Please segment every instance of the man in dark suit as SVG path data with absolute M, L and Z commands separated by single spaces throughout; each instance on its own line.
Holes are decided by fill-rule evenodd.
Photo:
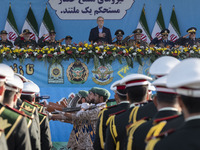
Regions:
M 178 101 L 182 109 L 184 116 L 185 121 L 183 125 L 183 126 L 176 130 L 173 130 L 174 128 L 167 132 L 163 133 L 162 134 L 152 138 L 147 145 L 146 150 L 178 150 L 176 149 L 185 150 L 199 150 L 200 148 L 199 136 L 200 132 L 200 84 L 199 80 L 200 72 L 196 70 L 200 67 L 200 59 L 195 58 L 191 58 L 182 61 L 176 66 L 175 66 L 169 74 L 167 78 L 167 86 L 171 88 L 175 88 L 178 95 Z M 184 77 L 179 78 L 181 77 L 180 76 L 184 75 Z
M 100 45 L 105 43 L 106 44 L 110 44 L 112 43 L 112 39 L 110 29 L 109 29 L 105 27 L 104 26 L 104 18 L 100 16 L 100 17 L 97 18 L 97 22 L 98 26 L 92 29 L 91 29 L 89 37 L 89 41 L 92 43 L 98 42 L 97 43 Z

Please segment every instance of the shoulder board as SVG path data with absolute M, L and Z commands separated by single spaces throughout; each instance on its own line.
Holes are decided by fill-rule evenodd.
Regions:
M 165 137 L 166 137 L 172 133 L 176 132 L 175 131 L 175 129 L 170 129 L 166 131 L 161 133 L 160 134 L 156 136 L 152 136 L 146 140 L 147 142 L 151 140 L 152 139 L 157 138 L 161 138 L 161 139 Z
M 37 105 L 44 106 L 44 105 L 37 102 L 34 103 Z
M 34 104 L 33 104 L 30 102 L 26 100 L 23 101 L 26 102 L 36 107 L 38 106 Z
M 110 106 L 108 106 L 105 108 L 109 109 L 117 106 L 118 105 L 114 105 Z
M 154 120 L 154 124 L 156 124 L 162 121 L 166 121 L 179 117 L 181 115 L 176 115 L 172 116 L 163 118 L 157 119 Z
M 23 116 L 28 116 L 22 111 L 20 111 L 14 108 L 9 107 L 11 106 L 5 105 L 5 107 Z
M 127 110 L 122 110 L 118 112 L 115 112 L 115 113 L 108 115 L 110 116 L 117 115 L 122 113 L 126 111 Z
M 41 112 L 38 112 L 38 113 L 43 115 L 46 116 L 48 115 Z
M 33 119 L 33 117 L 31 116 L 33 112 L 30 111 L 25 109 L 26 108 L 20 107 L 20 111 L 21 111 L 25 114 L 26 114 L 27 117 L 31 119 Z M 29 112 L 30 114 L 31 115 L 28 114 Z

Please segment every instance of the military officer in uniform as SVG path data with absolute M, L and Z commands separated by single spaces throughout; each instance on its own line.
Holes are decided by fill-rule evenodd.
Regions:
M 117 105 L 110 106 L 103 109 L 100 113 L 97 123 L 96 134 L 93 146 L 94 149 L 97 150 L 104 149 L 104 142 L 106 138 L 106 131 L 107 127 L 106 123 L 110 115 L 111 115 L 117 112 L 124 111 L 128 110 L 129 106 L 129 101 L 128 101 L 126 96 L 125 85 L 121 85 L 120 82 L 122 81 L 118 80 L 111 85 L 111 89 L 115 88 L 115 98 L 118 103 Z
M 161 48 L 166 47 L 172 48 L 173 46 L 174 48 L 174 42 L 173 42 L 169 40 L 168 41 L 168 36 L 170 32 L 168 29 L 163 29 L 160 33 L 161 35 L 155 38 L 151 41 L 150 45 L 153 45 L 157 47 L 163 47 Z M 160 36 L 161 38 L 159 41 Z
M 12 69 L 8 66 L 0 63 L 1 81 L 0 79 L 1 85 L 1 93 L 4 93 L 4 96 L 2 102 L 1 100 L 0 109 L 0 116 L 1 120 L 0 124 L 3 124 L 4 126 L 5 135 L 7 140 L 8 148 L 10 150 L 19 150 L 26 149 L 31 150 L 31 147 L 30 138 L 27 126 L 26 115 L 25 115 L 21 112 L 13 108 L 15 102 L 17 98 L 16 93 L 18 90 L 18 85 L 19 85 L 18 81 L 14 80 L 14 73 Z M 11 77 L 13 78 L 8 78 Z M 5 82 L 5 87 L 4 85 Z M 6 87 L 6 92 L 5 90 Z
M 144 48 L 148 46 L 148 43 L 142 40 L 141 37 L 142 31 L 143 33 L 142 29 L 138 28 L 134 30 L 132 35 L 126 37 L 123 41 L 124 42 L 125 42 L 127 46 L 129 46 L 138 47 L 143 46 Z M 130 39 L 130 38 L 134 36 L 134 39 Z
M 19 35 L 19 37 L 17 37 L 14 43 L 14 45 L 18 46 L 20 48 L 29 48 L 31 46 L 34 50 L 37 46 L 37 44 L 35 40 L 31 39 L 30 38 L 31 32 L 27 29 L 25 29 L 22 34 Z
M 176 41 L 176 44 L 179 45 L 187 47 L 193 47 L 195 44 L 198 48 L 200 46 L 200 42 L 198 38 L 196 38 L 196 33 L 197 29 L 194 27 L 192 27 L 187 30 L 188 34 L 180 38 Z
M 0 41 L 0 45 L 3 45 L 5 47 L 13 47 L 12 41 L 11 43 L 7 38 L 7 34 L 9 34 L 4 30 L 2 30 L 0 35 L 1 39 Z
M 53 30 L 50 30 L 49 35 L 50 40 L 49 38 L 49 40 L 45 40 L 45 37 L 49 36 L 47 35 L 49 34 L 45 34 L 38 40 L 38 44 L 41 48 L 45 46 L 46 46 L 50 48 L 54 47 L 52 48 L 54 48 L 58 46 L 59 44 L 59 42 L 55 40 L 56 34 L 57 33 Z
M 126 112 L 122 113 L 123 114 L 117 113 L 116 115 L 112 116 L 109 118 L 110 122 L 107 129 L 106 134 L 105 150 L 119 149 L 123 149 L 125 147 L 126 141 L 126 126 L 134 122 L 135 122 L 134 116 L 132 116 L 134 112 L 138 110 L 139 107 L 135 106 L 144 101 L 145 103 L 148 90 L 148 80 L 152 80 L 153 79 L 145 75 L 139 74 L 132 74 L 125 77 L 121 80 L 121 84 L 125 84 L 126 86 L 127 100 L 131 101 L 130 102 L 130 107 Z
M 113 38 L 112 42 L 115 38 L 116 40 L 116 41 L 112 43 L 119 46 L 125 45 L 125 43 L 123 43 L 123 39 L 124 31 L 120 29 L 118 29 L 115 33 L 116 37 L 114 38 Z
M 200 130 L 200 93 L 199 88 L 200 90 L 200 84 L 199 79 L 200 73 L 198 68 L 200 67 L 200 59 L 196 58 L 191 58 L 184 60 L 172 69 L 167 77 L 167 87 L 176 89 L 176 91 L 178 95 L 178 100 L 183 112 L 185 121 L 183 125 L 178 129 L 173 128 L 155 137 L 155 136 L 149 141 L 147 145 L 146 150 L 178 150 L 176 149 L 186 150 L 190 149 L 195 150 L 199 150 L 200 148 L 199 138 Z

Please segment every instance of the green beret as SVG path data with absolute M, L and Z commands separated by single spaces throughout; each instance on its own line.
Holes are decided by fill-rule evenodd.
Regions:
M 106 99 L 109 99 L 110 95 L 110 92 L 107 90 L 103 88 L 97 88 L 96 90 L 96 94 L 100 95 L 98 96 L 102 96 Z
M 89 91 L 81 90 L 77 93 L 80 95 L 82 96 L 80 97 L 84 97 L 84 98 L 88 96 L 88 92 Z
M 94 87 L 90 89 L 89 92 L 91 92 L 95 94 L 96 92 L 97 87 Z

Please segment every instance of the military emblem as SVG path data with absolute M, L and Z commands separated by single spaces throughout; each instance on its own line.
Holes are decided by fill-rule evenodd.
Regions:
M 50 84 L 64 84 L 64 69 L 62 65 L 60 64 L 55 63 L 55 64 L 50 65 L 49 69 L 48 82 Z
M 86 82 L 89 74 L 89 71 L 87 67 L 84 63 L 82 63 L 79 61 L 72 63 L 68 66 L 67 70 L 66 74 L 67 73 L 68 80 L 73 84 L 82 84 Z
M 112 83 L 113 77 L 113 70 L 111 65 L 107 64 L 108 65 L 102 66 L 97 67 L 97 69 L 94 68 L 92 71 L 93 75 L 93 78 L 92 78 L 95 83 L 101 85 L 106 85 L 110 83 L 111 81 Z
M 5 129 L 11 126 L 10 122 L 9 124 L 7 119 L 2 119 L 4 118 L 0 117 L 0 129 L 4 130 Z

